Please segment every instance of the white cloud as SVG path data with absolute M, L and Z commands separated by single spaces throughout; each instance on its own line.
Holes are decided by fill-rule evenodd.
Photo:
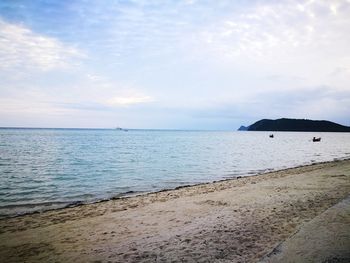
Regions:
M 185 0 L 185 2 L 184 0 L 185 4 L 190 5 L 192 5 L 196 3 L 196 0 Z
M 259 3 L 253 8 L 247 10 L 239 15 L 234 13 L 209 25 L 198 33 L 196 38 L 201 48 L 211 52 L 215 56 L 223 56 L 236 58 L 240 56 L 252 59 L 276 59 L 288 56 L 294 52 L 293 56 L 298 55 L 303 56 L 308 53 L 321 55 L 324 51 L 331 50 L 338 54 L 349 51 L 343 47 L 350 43 L 349 31 L 350 21 L 348 18 L 350 7 L 349 3 L 341 0 L 337 1 L 323 1 L 284 1 L 272 4 L 268 3 Z M 303 52 L 309 48 L 309 52 Z
M 34 32 L 30 29 L 22 25 L 8 23 L 0 19 L 0 59 L 1 57 L 0 69 L 23 68 L 34 68 L 46 71 L 59 68 L 65 68 L 73 65 L 76 63 L 74 59 L 79 59 L 84 56 L 82 52 L 75 48 L 65 44 L 54 38 L 41 35 Z
M 119 96 L 111 98 L 112 99 L 107 100 L 107 104 L 111 106 L 127 106 L 137 104 L 139 104 L 153 102 L 154 100 L 152 97 L 148 96 L 139 96 L 135 95 L 137 96 L 131 96 L 119 97 Z
M 86 76 L 89 81 L 95 82 L 99 81 L 103 81 L 104 79 L 103 77 L 95 74 L 87 74 Z
M 53 35 L 64 37 L 66 43 L 73 43 L 89 52 L 89 60 L 82 60 L 82 52 L 56 38 L 45 36 L 23 24 L 11 24 L 0 19 L 0 97 L 7 98 L 7 101 L 0 99 L 0 111 L 24 121 L 24 113 L 37 114 L 32 120 L 38 120 L 39 113 L 66 114 L 68 122 L 75 113 L 81 120 L 84 116 L 91 126 L 103 122 L 101 115 L 108 116 L 104 123 L 113 123 L 118 114 L 118 126 L 129 126 L 130 117 L 139 128 L 141 121 L 153 119 L 155 113 L 163 116 L 163 127 L 184 115 L 223 116 L 230 123 L 236 118 L 266 118 L 282 114 L 288 116 L 295 111 L 301 117 L 327 118 L 321 115 L 332 111 L 334 116 L 348 116 L 349 93 L 344 93 L 345 101 L 336 96 L 326 100 L 328 93 L 323 98 L 307 91 L 309 87 L 325 85 L 336 93 L 349 90 L 350 64 L 350 47 L 349 20 L 350 1 L 334 0 L 308 1 L 304 0 L 268 1 L 205 1 L 183 0 L 178 2 L 154 0 L 134 0 L 127 4 L 123 3 L 107 4 L 103 1 L 92 2 L 78 1 L 69 4 L 69 10 L 59 8 L 56 13 L 67 22 L 61 27 L 52 27 L 57 21 L 52 17 L 47 17 L 47 12 L 35 12 L 21 23 L 28 21 Z M 80 62 L 82 66 L 68 71 L 57 70 Z M 67 10 L 79 16 L 66 15 Z M 21 16 L 17 15 L 10 20 L 14 21 Z M 30 68 L 41 69 L 33 72 Z M 120 119 L 123 114 L 125 123 Z M 171 112 L 162 110 L 171 108 Z M 91 118 L 94 111 L 96 118 Z

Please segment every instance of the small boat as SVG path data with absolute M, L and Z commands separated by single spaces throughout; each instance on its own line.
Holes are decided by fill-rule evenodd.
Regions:
M 274 138 L 274 135 L 272 134 L 269 135 L 270 138 Z
M 321 141 L 321 137 L 318 138 L 314 137 L 313 138 L 313 142 L 320 142 Z

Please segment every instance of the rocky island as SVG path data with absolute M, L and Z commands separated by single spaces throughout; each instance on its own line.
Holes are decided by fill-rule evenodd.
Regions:
M 284 131 L 307 132 L 350 132 L 350 127 L 341 125 L 330 121 L 322 120 L 295 119 L 282 118 L 274 120 L 268 119 L 264 119 L 260 120 L 249 126 L 245 127 L 246 126 L 242 126 L 237 130 L 244 131 Z

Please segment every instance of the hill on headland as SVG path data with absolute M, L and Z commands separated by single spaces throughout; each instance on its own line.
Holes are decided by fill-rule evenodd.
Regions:
M 238 130 L 257 131 L 285 131 L 308 132 L 350 132 L 350 127 L 344 126 L 330 121 L 322 120 L 293 119 L 282 118 L 274 120 L 266 119 L 262 119 L 247 127 L 241 126 Z

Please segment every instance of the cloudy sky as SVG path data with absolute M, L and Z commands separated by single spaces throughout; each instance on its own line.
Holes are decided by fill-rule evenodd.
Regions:
M 103 0 L 99 1 L 77 0 L 65 1 L 55 0 L 0 0 L 0 126 L 53 127 L 89 127 L 112 128 L 117 126 L 133 128 L 218 129 L 237 129 L 241 124 L 247 125 L 262 118 L 278 118 L 283 117 L 317 119 L 326 119 L 350 126 L 350 0 L 281 1 L 275 0 L 258 1 L 228 0 Z

